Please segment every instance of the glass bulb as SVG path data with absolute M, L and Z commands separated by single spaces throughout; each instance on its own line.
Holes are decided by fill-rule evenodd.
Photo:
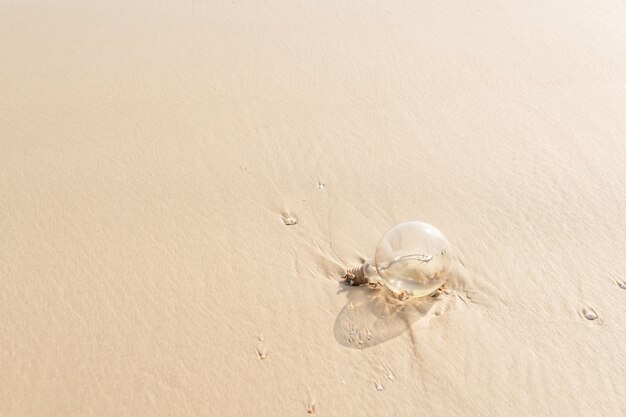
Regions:
M 441 231 L 427 223 L 414 221 L 397 224 L 385 234 L 378 244 L 375 254 L 375 266 L 382 284 L 395 294 L 418 297 L 431 294 L 445 283 L 447 276 L 452 264 L 452 256 L 449 243 Z

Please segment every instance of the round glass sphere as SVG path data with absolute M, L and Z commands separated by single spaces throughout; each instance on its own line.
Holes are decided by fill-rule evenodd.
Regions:
M 441 231 L 430 224 L 416 221 L 412 221 L 396 225 L 385 234 L 378 244 L 375 255 L 375 265 L 383 285 L 395 294 L 405 296 L 413 296 L 417 297 L 429 295 L 445 283 L 447 276 L 452 264 L 452 256 L 449 243 Z

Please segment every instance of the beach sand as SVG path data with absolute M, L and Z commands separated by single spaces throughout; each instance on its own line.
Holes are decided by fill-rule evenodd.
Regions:
M 305 416 L 605 416 L 626 416 L 626 287 L 626 209 L 626 7 L 620 1 L 397 1 L 153 2 L 3 1 L 0 7 L 0 416 Z M 379 239 L 392 225 L 409 220 L 427 221 L 446 233 L 457 259 L 447 295 L 401 306 L 386 302 L 381 291 L 341 286 L 340 275 L 373 253 Z

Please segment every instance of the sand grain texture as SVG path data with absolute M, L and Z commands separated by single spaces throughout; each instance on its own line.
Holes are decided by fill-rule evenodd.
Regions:
M 471 2 L 379 1 L 175 2 L 0 1 L 0 416 L 298 416 L 310 411 L 319 416 L 626 416 L 626 289 L 626 166 L 626 7 L 620 1 Z M 454 292 L 425 309 L 402 312 L 409 330 L 396 317 L 384 327 L 366 314 L 378 305 L 359 290 L 342 291 L 337 277 L 373 252 L 377 241 L 390 226 L 411 219 L 428 221 L 444 231 L 464 262 Z M 359 330 L 364 347 L 356 350 L 335 334 L 357 318 L 373 328 Z

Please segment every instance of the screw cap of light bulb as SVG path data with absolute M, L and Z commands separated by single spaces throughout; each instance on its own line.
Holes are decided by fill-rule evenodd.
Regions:
M 430 295 L 445 283 L 452 265 L 452 256 L 449 242 L 441 231 L 428 223 L 413 221 L 399 224 L 390 229 L 382 238 L 377 247 L 374 260 L 376 269 L 380 278 L 380 282 L 394 294 L 418 297 Z

